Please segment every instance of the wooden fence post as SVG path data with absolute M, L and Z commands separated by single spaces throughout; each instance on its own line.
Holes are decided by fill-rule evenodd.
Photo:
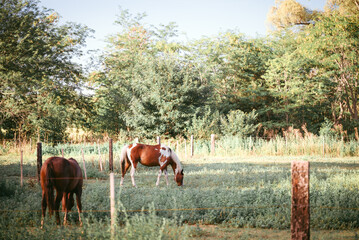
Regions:
M 115 202 L 115 191 L 114 174 L 112 171 L 110 174 L 110 199 L 111 223 L 111 235 L 113 239 L 115 232 L 116 217 Z
M 157 144 L 161 144 L 161 140 L 159 135 L 157 138 Z
M 87 175 L 85 163 L 84 155 L 83 148 L 81 148 L 82 156 L 83 165 L 85 178 L 87 181 Z
M 37 144 L 37 172 L 38 182 L 40 182 L 40 173 L 42 165 L 42 144 L 43 143 L 39 142 Z
M 291 239 L 294 240 L 294 239 L 309 240 L 310 238 L 310 210 L 309 179 L 309 161 L 292 161 L 291 165 L 292 175 L 292 193 L 291 216 Z
M 109 169 L 112 173 L 113 171 L 113 141 L 111 137 L 109 140 Z
M 99 141 L 97 142 L 98 144 L 98 149 L 99 159 L 100 171 L 103 171 L 102 160 L 101 154 Z
M 211 154 L 214 155 L 215 153 L 215 134 L 211 134 Z
M 20 163 L 21 177 L 21 188 L 23 185 L 23 151 L 21 148 L 21 156 Z
M 193 157 L 194 153 L 194 137 L 195 136 L 191 135 L 191 143 L 190 156 Z

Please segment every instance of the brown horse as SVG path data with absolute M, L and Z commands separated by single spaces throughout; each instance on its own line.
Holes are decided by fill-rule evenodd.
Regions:
M 137 165 L 140 162 L 142 165 L 151 167 L 152 166 L 160 166 L 160 168 L 156 184 L 158 187 L 162 172 L 164 171 L 167 185 L 169 185 L 168 181 L 167 166 L 170 164 L 174 172 L 174 178 L 178 186 L 183 186 L 183 170 L 180 162 L 178 157 L 173 150 L 168 147 L 164 145 L 147 145 L 135 143 L 123 147 L 120 159 L 122 176 L 121 179 L 121 187 L 123 184 L 124 177 L 129 167 L 131 166 L 131 178 L 133 186 L 136 187 L 134 176 Z
M 62 198 L 62 209 L 65 213 L 64 220 L 64 225 L 66 225 L 67 219 L 67 214 L 74 205 L 74 200 L 73 195 L 75 192 L 80 225 L 82 225 L 80 214 L 82 209 L 81 198 L 83 182 L 82 171 L 77 161 L 71 158 L 67 159 L 60 157 L 51 157 L 46 160 L 41 169 L 40 177 L 42 190 L 42 216 L 41 227 L 43 227 L 46 209 L 48 205 L 50 218 L 52 214 L 55 210 L 57 224 L 60 224 L 59 209 L 60 203 Z M 56 197 L 54 201 L 54 189 L 56 189 Z

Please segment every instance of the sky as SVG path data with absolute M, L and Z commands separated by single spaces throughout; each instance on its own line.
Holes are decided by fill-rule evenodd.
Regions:
M 120 31 L 119 25 L 114 24 L 120 12 L 120 7 L 123 9 L 128 9 L 131 14 L 146 13 L 147 17 L 142 22 L 159 27 L 162 24 L 167 24 L 174 21 L 178 26 L 179 40 L 184 41 L 198 39 L 204 36 L 214 36 L 220 32 L 228 30 L 236 30 L 250 37 L 265 36 L 267 32 L 267 25 L 266 20 L 267 14 L 270 8 L 275 5 L 275 0 L 100 0 L 40 0 L 40 6 L 55 10 L 60 16 L 60 23 L 69 22 L 81 23 L 96 31 L 95 32 L 92 39 L 88 39 L 86 50 L 104 49 L 106 45 L 106 39 L 109 35 L 117 33 Z M 326 0 L 296 0 L 306 7 L 313 10 L 320 10 L 324 7 Z

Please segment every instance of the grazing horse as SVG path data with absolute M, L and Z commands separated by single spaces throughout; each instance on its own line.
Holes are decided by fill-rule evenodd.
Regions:
M 133 186 L 136 187 L 134 176 L 137 165 L 140 162 L 142 165 L 151 167 L 152 166 L 160 166 L 156 186 L 160 185 L 159 184 L 161 175 L 164 170 L 167 185 L 169 185 L 168 179 L 167 168 L 170 164 L 174 172 L 174 178 L 178 186 L 183 186 L 183 170 L 180 162 L 178 157 L 173 150 L 166 146 L 161 144 L 157 145 L 148 145 L 135 143 L 123 147 L 120 159 L 121 165 L 121 171 L 122 175 L 121 180 L 121 185 L 123 185 L 124 176 L 131 165 L 131 178 Z
M 55 210 L 57 224 L 60 224 L 59 209 L 60 203 L 62 198 L 62 209 L 65 213 L 64 220 L 64 225 L 66 225 L 67 219 L 67 214 L 74 205 L 74 200 L 73 195 L 75 192 L 80 225 L 82 225 L 80 214 L 82 209 L 81 198 L 83 182 L 82 171 L 77 161 L 73 158 L 67 159 L 60 157 L 51 157 L 46 160 L 41 169 L 40 176 L 42 191 L 42 216 L 41 227 L 43 227 L 46 209 L 48 205 L 50 218 L 52 214 Z M 56 197 L 54 200 L 54 189 L 56 189 Z

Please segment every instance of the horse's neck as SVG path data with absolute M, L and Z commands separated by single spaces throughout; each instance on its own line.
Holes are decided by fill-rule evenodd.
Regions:
M 175 170 L 176 172 L 177 165 L 175 161 L 173 159 L 172 161 L 171 159 L 170 164 L 172 167 L 174 173 L 176 173 Z
M 177 165 L 177 163 L 176 162 L 172 160 L 171 163 L 170 163 L 173 169 L 173 171 L 175 175 L 179 173 L 181 171 L 181 167 Z

